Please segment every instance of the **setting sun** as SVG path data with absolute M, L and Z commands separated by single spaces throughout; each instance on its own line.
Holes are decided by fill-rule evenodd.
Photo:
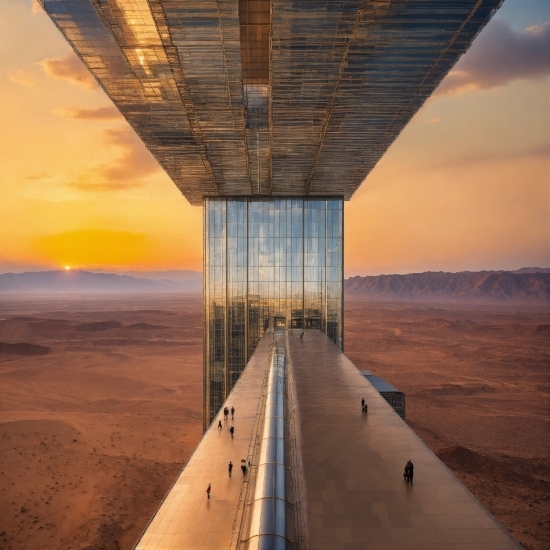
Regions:
M 72 268 L 69 266 L 64 266 L 65 271 L 66 270 L 70 270 Z

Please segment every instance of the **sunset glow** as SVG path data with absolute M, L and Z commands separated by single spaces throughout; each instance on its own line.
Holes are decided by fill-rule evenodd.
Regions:
M 547 50 L 550 39 L 550 25 L 543 1 L 508 0 L 466 54 L 402 133 L 345 208 L 345 275 L 445 270 L 515 269 L 524 266 L 549 266 L 548 237 L 549 207 L 548 181 L 550 149 L 548 95 L 550 83 Z M 82 65 L 58 31 L 36 3 L 7 0 L 0 25 L 3 47 L 0 51 L 0 84 L 3 131 L 0 137 L 0 153 L 2 200 L 0 204 L 0 271 L 52 269 L 67 262 L 79 268 L 126 269 L 202 269 L 202 208 L 190 206 Z M 508 62 L 513 53 L 518 63 Z

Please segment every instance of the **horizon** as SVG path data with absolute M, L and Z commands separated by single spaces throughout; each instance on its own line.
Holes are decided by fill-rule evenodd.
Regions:
M 461 59 L 394 142 L 345 208 L 345 277 L 435 271 L 452 272 L 494 270 L 511 271 L 526 266 L 550 266 L 548 164 L 550 160 L 549 105 L 550 63 L 546 53 L 550 44 L 550 13 L 544 0 L 507 0 Z M 0 87 L 5 130 L 0 138 L 0 157 L 3 168 L 0 239 L 0 271 L 5 272 L 38 266 L 42 269 L 87 268 L 120 271 L 200 270 L 202 266 L 202 208 L 191 207 L 89 74 L 36 1 L 8 0 L 0 28 L 4 39 L 0 54 Z
M 127 276 L 132 277 L 129 273 L 158 274 L 166 274 L 182 272 L 202 275 L 203 271 L 184 269 L 178 269 L 164 270 L 160 269 L 148 270 L 129 269 L 121 270 L 109 270 L 104 268 L 84 267 L 74 268 L 67 266 L 54 269 L 42 268 L 37 266 L 33 269 L 29 268 L 21 271 L 4 271 L 0 270 L 0 275 L 5 275 L 9 274 L 18 275 L 28 273 L 48 273 L 57 272 L 61 273 L 76 272 L 82 272 L 99 274 Z M 447 273 L 451 274 L 468 273 L 500 273 L 498 272 L 512 273 L 523 270 L 540 270 L 543 272 L 550 269 L 550 267 L 538 266 L 523 266 L 513 269 L 491 269 L 469 270 L 451 271 L 437 270 L 415 271 L 400 273 L 381 273 L 361 275 L 344 274 L 344 279 L 356 277 L 376 277 L 400 275 L 409 275 L 429 273 Z

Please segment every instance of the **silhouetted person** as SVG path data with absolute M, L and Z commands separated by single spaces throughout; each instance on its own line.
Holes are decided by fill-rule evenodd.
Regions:
M 362 398 L 361 402 L 361 406 L 363 410 L 364 408 L 365 402 L 364 398 Z
M 232 462 L 230 461 L 228 465 L 228 472 L 230 478 L 232 476 L 232 472 L 233 466 Z
M 223 412 L 225 421 L 226 420 L 227 420 L 229 412 L 229 411 L 227 407 L 224 407 Z
M 368 413 L 368 404 L 365 402 L 362 407 L 362 412 L 364 413 Z
M 245 463 L 243 463 L 242 465 L 241 463 L 241 468 L 243 475 L 243 477 L 245 477 L 247 472 L 247 467 Z
M 302 343 L 303 341 L 304 335 L 304 331 L 302 331 L 300 335 L 300 339 Z
M 413 483 L 414 470 L 414 466 L 412 462 L 412 461 L 409 460 L 406 465 L 404 471 L 404 475 L 403 473 L 404 478 L 407 483 Z
M 207 495 L 207 498 L 210 498 L 211 487 L 211 483 L 210 482 L 206 491 Z
M 230 427 L 229 431 L 232 439 L 234 436 L 234 428 L 232 425 L 231 428 Z
M 413 482 L 414 470 L 414 466 L 412 462 L 412 461 L 409 460 L 408 463 L 409 467 L 408 472 L 408 482 L 412 484 Z
M 235 409 L 232 405 L 231 410 L 231 414 L 233 420 L 234 416 Z
M 218 425 L 218 429 L 222 429 L 222 424 L 221 420 L 219 420 Z

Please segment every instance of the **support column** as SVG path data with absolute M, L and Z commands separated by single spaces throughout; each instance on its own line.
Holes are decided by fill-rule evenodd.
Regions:
M 339 197 L 236 197 L 232 198 L 210 198 L 205 200 L 204 227 L 204 301 L 205 323 L 204 384 L 204 428 L 208 426 L 241 374 L 257 344 L 272 320 L 280 326 L 295 330 L 316 329 L 325 332 L 336 345 L 343 347 L 343 199 Z

